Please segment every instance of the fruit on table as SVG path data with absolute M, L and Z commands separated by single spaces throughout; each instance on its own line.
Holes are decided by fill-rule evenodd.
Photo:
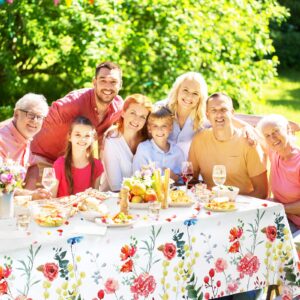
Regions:
M 133 219 L 132 215 L 127 215 L 122 212 L 117 213 L 114 217 L 113 215 L 112 220 L 114 223 L 120 224 L 121 223 L 127 223 Z
M 155 190 L 151 188 L 148 188 L 145 193 L 144 197 L 144 201 L 146 202 L 150 202 L 155 201 L 157 200 L 157 196 Z
M 143 197 L 142 196 L 138 196 L 136 195 L 132 197 L 131 200 L 132 203 L 139 203 L 143 202 Z
M 132 194 L 138 196 L 144 195 L 146 191 L 146 187 L 143 183 L 139 182 L 137 182 L 133 184 L 130 191 L 131 191 Z

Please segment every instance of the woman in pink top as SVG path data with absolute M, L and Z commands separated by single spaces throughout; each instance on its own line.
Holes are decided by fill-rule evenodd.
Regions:
M 98 189 L 100 182 L 100 176 L 104 170 L 101 162 L 93 157 L 92 149 L 92 145 L 94 141 L 95 134 L 95 130 L 91 122 L 86 118 L 81 116 L 76 118 L 73 122 L 69 133 L 67 149 L 64 157 L 60 157 L 55 161 L 53 166 L 55 170 L 57 180 L 59 181 L 57 195 L 59 197 L 79 193 L 91 187 Z
M 270 183 L 274 199 L 283 204 L 286 212 L 289 219 L 292 232 L 294 232 L 300 228 L 300 150 L 294 143 L 294 137 L 291 133 L 288 121 L 283 116 L 277 115 L 270 115 L 265 117 L 256 125 L 262 134 L 267 145 L 271 165 L 270 178 Z

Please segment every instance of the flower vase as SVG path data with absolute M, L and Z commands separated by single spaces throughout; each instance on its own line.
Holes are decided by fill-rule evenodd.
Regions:
M 14 205 L 13 192 L 9 193 L 0 193 L 0 219 L 4 219 L 13 218 L 14 214 Z

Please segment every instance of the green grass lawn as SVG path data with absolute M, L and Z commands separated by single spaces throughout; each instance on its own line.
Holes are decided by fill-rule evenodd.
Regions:
M 300 124 L 300 71 L 295 71 L 293 70 L 288 72 L 283 72 L 271 82 L 263 86 L 261 101 L 254 104 L 254 113 L 260 115 L 264 115 L 273 113 L 280 114 L 284 116 L 288 119 L 297 123 Z M 297 143 L 300 147 L 300 132 L 297 132 Z

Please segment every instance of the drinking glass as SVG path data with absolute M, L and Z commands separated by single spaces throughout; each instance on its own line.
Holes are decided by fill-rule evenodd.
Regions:
M 54 168 L 44 168 L 43 173 L 42 180 L 42 184 L 49 192 L 54 187 L 57 181 L 56 179 L 55 172 Z
M 181 167 L 181 175 L 183 180 L 186 185 L 186 192 L 188 189 L 188 185 L 189 181 L 193 178 L 193 167 L 192 163 L 188 161 L 183 161 Z
M 213 169 L 212 176 L 214 183 L 218 186 L 220 186 L 224 184 L 226 180 L 226 167 L 223 165 L 214 165 Z
M 25 213 L 19 214 L 16 216 L 16 221 L 17 229 L 23 231 L 27 231 L 30 223 L 30 216 L 29 212 Z
M 157 221 L 159 218 L 161 206 L 161 202 L 157 201 L 153 201 L 155 202 L 150 202 L 149 205 L 148 210 L 149 208 L 149 217 Z

